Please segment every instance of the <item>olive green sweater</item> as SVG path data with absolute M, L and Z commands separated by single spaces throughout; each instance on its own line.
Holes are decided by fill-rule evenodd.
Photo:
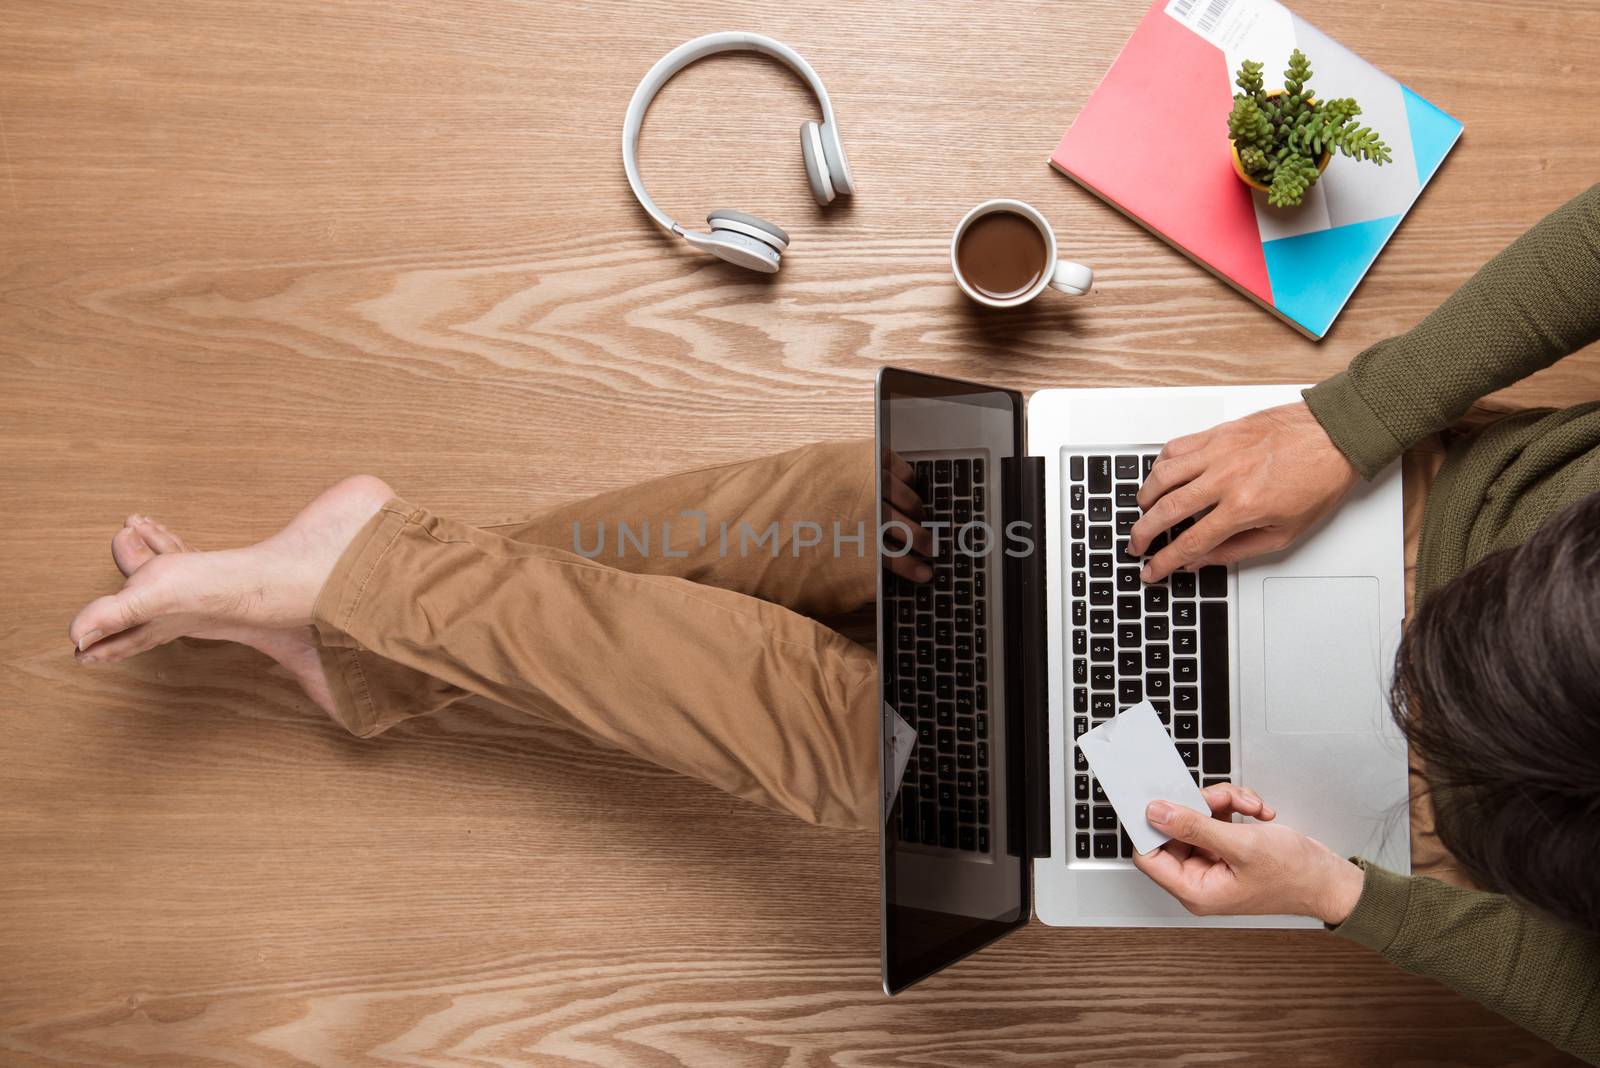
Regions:
M 1486 394 L 1515 382 L 1600 338 L 1600 184 L 1559 208 L 1498 255 L 1414 329 L 1364 350 L 1343 372 L 1305 392 L 1306 402 L 1342 453 L 1369 479 L 1418 441 L 1451 425 Z M 1429 878 L 1400 876 L 1364 862 L 1365 882 L 1355 910 L 1334 932 L 1376 950 L 1400 967 L 1434 978 L 1584 1059 L 1600 1065 L 1600 933 L 1576 931 L 1502 894 L 1463 890 Z M 1421 599 L 1491 552 L 1522 542 L 1559 509 L 1600 489 L 1600 401 L 1558 410 L 1528 410 L 1504 417 L 1453 443 L 1428 497 L 1418 549 L 1417 596 Z

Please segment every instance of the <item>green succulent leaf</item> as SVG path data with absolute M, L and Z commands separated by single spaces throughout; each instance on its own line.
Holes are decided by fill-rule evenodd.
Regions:
M 1319 175 L 1315 162 L 1301 155 L 1293 155 L 1281 162 L 1274 174 L 1268 190 L 1268 203 L 1276 207 L 1291 207 L 1301 204 L 1306 191 L 1317 181 Z

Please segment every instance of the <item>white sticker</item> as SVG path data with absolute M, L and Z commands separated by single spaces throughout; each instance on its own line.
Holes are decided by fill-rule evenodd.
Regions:
M 1257 21 L 1281 6 L 1273 0 L 1169 0 L 1165 12 L 1210 43 L 1225 50 L 1236 49 L 1251 33 Z
M 883 702 L 883 712 L 884 750 L 889 753 L 893 772 L 883 783 L 883 820 L 887 822 L 917 740 L 917 733 L 888 703 Z

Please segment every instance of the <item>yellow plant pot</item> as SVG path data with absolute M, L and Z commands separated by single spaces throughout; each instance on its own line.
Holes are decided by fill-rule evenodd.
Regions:
M 1242 164 L 1236 144 L 1230 139 L 1229 143 L 1233 168 L 1238 178 L 1249 187 L 1264 193 L 1268 191 L 1269 187 L 1248 174 Z M 1332 149 L 1324 151 L 1316 166 L 1320 175 L 1325 171 L 1332 159 Z M 1284 95 L 1287 90 L 1279 89 L 1267 93 L 1268 98 Z M 1314 104 L 1316 98 L 1308 98 L 1307 102 Z

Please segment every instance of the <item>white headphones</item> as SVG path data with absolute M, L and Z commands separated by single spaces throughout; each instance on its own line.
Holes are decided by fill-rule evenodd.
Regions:
M 680 236 L 690 244 L 738 266 L 766 273 L 776 272 L 790 239 L 783 229 L 756 216 L 731 209 L 715 209 L 706 216 L 710 233 L 688 231 L 660 209 L 645 191 L 637 164 L 637 148 L 644 114 L 663 85 L 684 68 L 708 55 L 729 51 L 753 51 L 772 56 L 790 67 L 806 81 L 821 105 L 823 120 L 803 122 L 800 132 L 804 166 L 815 200 L 826 207 L 838 196 L 853 194 L 854 188 L 846 156 L 838 136 L 831 102 L 817 73 L 798 53 L 775 39 L 751 33 L 725 32 L 706 35 L 682 44 L 657 61 L 635 90 L 627 111 L 622 136 L 623 161 L 629 184 L 640 204 L 660 227 Z

